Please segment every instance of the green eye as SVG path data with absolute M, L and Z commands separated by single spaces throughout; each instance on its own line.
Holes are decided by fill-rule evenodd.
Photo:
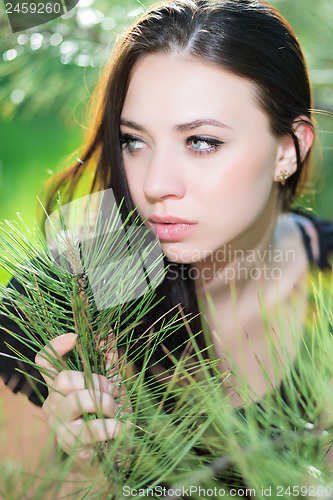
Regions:
M 191 141 L 192 145 L 192 148 L 196 150 L 203 150 L 208 149 L 212 146 L 206 141 L 201 140 L 197 139 L 195 139 Z
M 127 150 L 131 153 L 134 153 L 139 151 L 145 147 L 145 145 L 144 141 L 134 136 L 128 135 L 130 134 L 126 134 L 121 136 L 120 137 L 120 142 L 122 149 L 123 150 Z
M 194 153 L 201 154 L 211 153 L 215 151 L 224 144 L 222 141 L 212 138 L 201 136 L 192 136 L 186 139 L 186 147 L 194 152 Z
M 143 142 L 138 140 L 139 139 L 131 139 L 133 140 L 129 140 L 128 145 L 130 148 L 135 149 L 142 149 L 144 146 Z

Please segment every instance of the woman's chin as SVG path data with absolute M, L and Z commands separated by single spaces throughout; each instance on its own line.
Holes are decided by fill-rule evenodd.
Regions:
M 165 243 L 161 242 L 162 250 L 170 262 L 174 262 L 180 264 L 193 264 L 201 261 L 205 258 L 206 252 L 197 248 L 192 248 L 188 245 L 181 242 L 175 243 Z

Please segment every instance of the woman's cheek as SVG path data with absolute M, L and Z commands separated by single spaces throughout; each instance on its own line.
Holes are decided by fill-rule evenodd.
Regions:
M 124 167 L 127 182 L 132 199 L 135 206 L 141 206 L 144 198 L 144 193 L 143 189 L 144 181 L 144 177 L 142 171 L 142 169 L 138 168 L 133 168 L 136 166 L 132 165 L 125 164 Z

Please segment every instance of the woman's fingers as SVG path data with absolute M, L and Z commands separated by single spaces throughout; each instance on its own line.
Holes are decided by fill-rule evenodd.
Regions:
M 38 366 L 42 368 L 41 374 L 46 382 L 49 386 L 60 371 L 54 365 L 54 361 L 55 359 L 62 362 L 62 357 L 68 352 L 74 348 L 76 341 L 77 335 L 69 333 L 57 337 L 51 340 L 48 345 L 43 348 L 35 357 L 35 361 Z
M 77 450 L 82 455 L 82 459 L 88 459 L 95 451 L 88 447 L 100 441 L 110 441 L 119 434 L 122 424 L 115 417 L 119 412 L 127 413 L 131 411 L 131 407 L 127 397 L 126 390 L 121 384 L 120 367 L 118 352 L 114 338 L 110 335 L 104 354 L 106 362 L 107 376 L 103 376 L 96 373 L 86 373 L 66 369 L 63 357 L 76 346 L 76 334 L 65 334 L 53 339 L 35 358 L 45 381 L 49 387 L 49 395 L 42 407 L 50 425 L 54 430 L 58 443 L 65 452 L 70 453 Z M 86 422 L 83 417 L 88 413 L 95 416 Z
M 116 416 L 120 409 L 113 397 L 105 393 L 98 391 L 92 391 L 88 389 L 83 389 L 85 390 L 75 391 L 62 398 L 54 408 L 51 401 L 44 410 L 49 417 L 49 422 L 55 429 L 59 423 L 63 424 L 70 423 L 85 414 L 97 414 L 97 416 L 104 416 L 108 418 L 112 418 Z
M 79 419 L 64 426 L 58 431 L 58 443 L 65 452 L 70 453 L 83 447 L 96 444 L 98 442 L 108 441 L 114 439 L 120 432 L 123 424 L 119 421 L 111 418 L 112 419 L 96 419 L 86 422 L 81 419 Z
M 70 394 L 87 389 L 92 392 L 97 391 L 104 393 L 110 397 L 114 398 L 118 398 L 123 392 L 122 388 L 117 387 L 104 376 L 97 374 L 91 374 L 88 383 L 83 372 L 63 370 L 59 373 L 52 383 L 52 390 L 49 391 L 49 395 L 43 406 L 43 410 L 48 419 L 49 418 L 59 413 L 60 404 L 63 399 Z M 69 398 L 68 403 L 72 402 Z
M 71 370 L 63 370 L 57 375 L 52 384 L 53 389 L 60 392 L 65 395 L 76 390 L 80 390 L 90 388 L 109 394 L 115 397 L 119 395 L 119 388 L 104 376 L 97 373 L 89 374 L 89 377 L 85 376 L 83 372 Z

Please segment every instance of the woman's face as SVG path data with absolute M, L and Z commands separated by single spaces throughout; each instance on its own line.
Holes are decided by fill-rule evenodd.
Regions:
M 235 242 L 239 236 L 251 231 L 276 192 L 273 188 L 274 171 L 279 151 L 279 140 L 272 135 L 268 119 L 257 103 L 255 97 L 255 87 L 250 82 L 212 64 L 198 60 L 187 60 L 176 54 L 156 54 L 147 56 L 139 62 L 133 71 L 121 116 L 121 130 L 124 166 L 132 198 L 141 215 L 156 231 L 164 251 L 172 262 L 197 262 L 224 246 Z

